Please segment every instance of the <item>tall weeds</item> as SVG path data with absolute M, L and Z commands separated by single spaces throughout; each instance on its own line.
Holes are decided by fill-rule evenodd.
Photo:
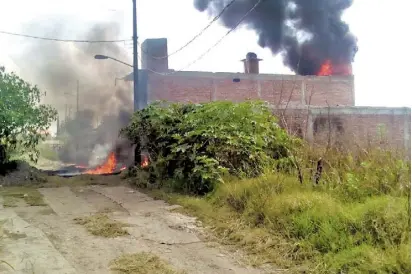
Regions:
M 247 179 L 228 178 L 209 196 L 201 199 L 186 197 L 180 199 L 181 203 L 215 227 L 215 231 L 229 242 L 239 244 L 253 257 L 255 263 L 271 263 L 299 272 L 304 271 L 312 273 L 411 273 L 410 258 L 410 177 L 411 173 L 410 162 L 401 160 L 395 153 L 378 149 L 354 153 L 330 151 L 321 155 L 325 165 L 319 185 L 314 184 L 312 178 L 320 151 L 302 148 L 297 158 L 303 171 L 303 185 L 298 178 L 297 170 L 284 172 L 269 172 L 257 178 Z

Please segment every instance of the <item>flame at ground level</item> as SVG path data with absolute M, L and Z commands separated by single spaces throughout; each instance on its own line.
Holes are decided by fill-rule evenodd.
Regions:
M 149 165 L 149 157 L 146 155 L 142 155 L 141 167 L 144 168 L 148 167 Z
M 352 69 L 350 64 L 332 64 L 331 60 L 326 60 L 321 66 L 318 73 L 316 74 L 319 76 L 341 75 L 351 75 L 352 73 Z
M 110 174 L 115 172 L 117 167 L 117 160 L 114 152 L 111 152 L 108 157 L 105 163 L 95 168 L 87 170 L 82 174 L 86 174 L 97 175 L 104 174 Z M 147 155 L 143 155 L 143 158 L 140 166 L 144 168 L 149 166 L 149 158 Z M 122 166 L 119 170 L 122 171 L 126 169 L 126 166 Z M 76 166 L 79 167 L 81 166 Z
M 115 154 L 114 152 L 111 152 L 108 157 L 105 163 L 93 169 L 83 172 L 86 174 L 96 174 L 94 175 L 103 174 L 109 174 L 114 172 L 116 168 L 117 163 L 116 159 Z

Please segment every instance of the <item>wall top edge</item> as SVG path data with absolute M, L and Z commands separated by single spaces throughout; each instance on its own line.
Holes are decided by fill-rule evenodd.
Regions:
M 219 72 L 213 72 L 191 71 L 181 71 L 175 72 L 171 71 L 163 75 L 154 73 L 149 73 L 154 77 L 194 77 L 216 79 L 225 79 L 230 78 L 234 79 L 257 80 L 297 80 L 320 81 L 328 82 L 333 81 L 353 81 L 354 77 L 353 75 L 345 76 L 304 76 L 288 74 L 247 74 L 243 73 Z
M 349 107 L 345 106 L 339 107 L 330 107 L 308 106 L 299 106 L 293 107 L 288 108 L 292 111 L 295 110 L 309 110 L 313 114 L 344 114 L 367 115 L 411 115 L 411 108 L 407 107 L 383 107 L 361 106 L 357 106 Z M 276 106 L 271 108 L 276 109 Z

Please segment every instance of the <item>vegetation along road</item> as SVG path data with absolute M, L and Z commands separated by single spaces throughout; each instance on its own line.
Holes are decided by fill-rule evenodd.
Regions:
M 239 103 L 215 102 L 200 104 L 153 104 L 133 114 L 128 125 L 121 130 L 121 136 L 148 154 L 150 160 L 122 171 L 120 175 L 81 175 L 68 178 L 47 175 L 34 167 L 58 167 L 60 158 L 44 142 L 44 134 L 58 114 L 52 107 L 41 104 L 42 93 L 15 75 L 0 69 L 0 273 L 257 273 L 411 273 L 410 239 L 410 192 L 411 164 L 402 152 L 383 147 L 345 147 L 343 143 L 315 146 L 289 134 L 278 125 L 278 120 L 265 103 L 251 101 Z

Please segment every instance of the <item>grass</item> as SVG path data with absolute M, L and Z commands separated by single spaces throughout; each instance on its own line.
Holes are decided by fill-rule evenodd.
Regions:
M 112 220 L 105 214 L 100 213 L 90 216 L 86 217 L 76 218 L 74 220 L 77 224 L 84 225 L 89 232 L 93 235 L 100 236 L 108 238 L 112 238 L 120 236 L 129 235 L 129 233 L 123 228 L 127 227 L 127 224 Z
M 110 265 L 111 270 L 117 273 L 132 274 L 183 274 L 186 272 L 174 270 L 169 264 L 157 256 L 151 253 L 145 252 L 140 252 L 142 253 L 126 254 L 112 261 Z
M 314 185 L 308 174 L 304 174 L 305 182 L 300 184 L 296 174 L 286 172 L 268 173 L 258 178 L 250 179 L 227 178 L 224 184 L 219 184 L 214 191 L 205 197 L 197 197 L 161 191 L 151 192 L 154 196 L 182 205 L 184 212 L 197 216 L 210 228 L 213 236 L 222 243 L 247 252 L 247 263 L 256 266 L 270 264 L 299 273 L 303 271 L 307 273 L 411 273 L 410 234 L 410 164 L 382 152 L 382 154 L 349 155 L 337 154 L 327 157 L 321 184 Z M 303 171 L 310 165 L 308 161 L 301 161 Z
M 3 199 L 3 207 L 16 207 L 23 200 L 27 205 L 32 206 L 45 206 L 47 205 L 43 199 L 42 195 L 37 189 L 29 187 L 4 187 L 0 189 L 0 195 Z

